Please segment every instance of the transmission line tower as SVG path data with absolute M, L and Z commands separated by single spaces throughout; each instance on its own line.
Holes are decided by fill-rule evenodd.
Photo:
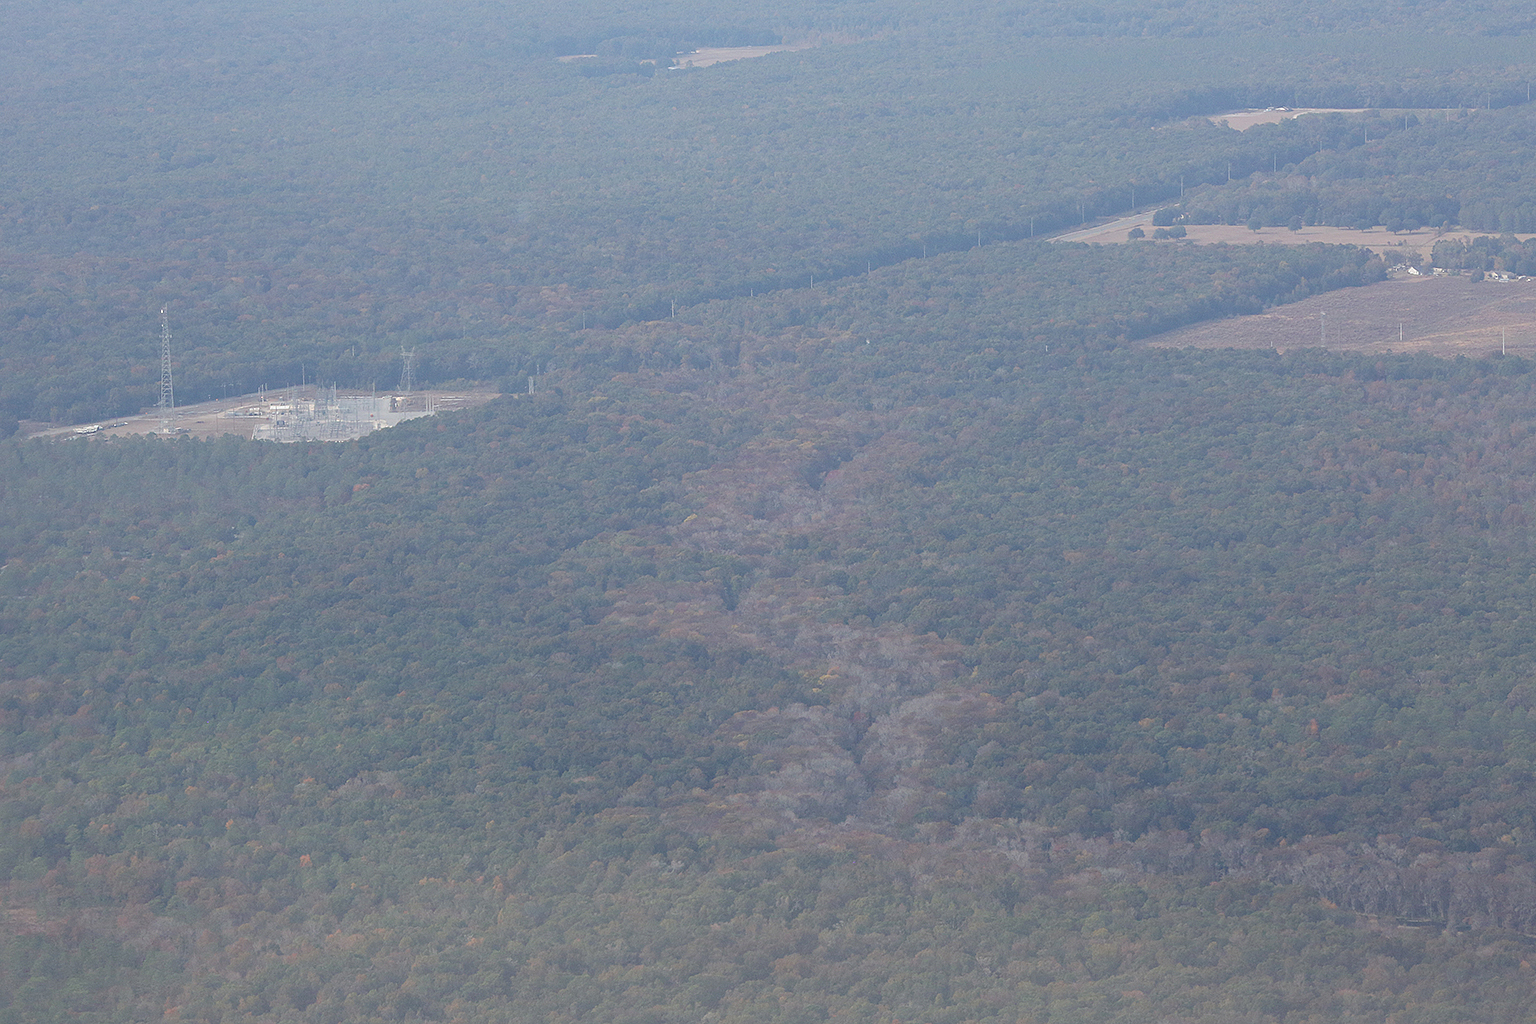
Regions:
M 412 392 L 414 381 L 414 359 L 415 353 L 414 349 L 408 350 L 401 346 L 402 370 L 399 388 L 403 393 L 408 395 Z
M 174 396 L 171 363 L 171 333 L 168 327 L 168 307 L 161 310 L 161 369 L 160 398 L 158 403 L 160 429 L 162 433 L 171 431 L 175 417 Z

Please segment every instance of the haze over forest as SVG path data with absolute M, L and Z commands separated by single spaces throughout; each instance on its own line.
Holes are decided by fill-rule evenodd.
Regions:
M 942 4 L 895 0 L 537 4 L 17 1 L 0 36 L 0 874 L 0 1024 L 43 1021 L 1131 1024 L 1524 1022 L 1536 1000 L 1535 367 L 1536 15 L 1505 1 Z M 307 382 L 388 391 L 409 351 L 425 387 L 497 389 L 503 397 L 338 444 L 38 433 L 138 414 L 160 397 L 160 309 L 173 324 L 176 397 L 185 403 Z M 1363 325 L 1318 348 L 1263 342 L 1258 315 Z M 1268 107 L 1336 109 L 1236 130 L 1217 115 Z M 1060 236 L 1134 214 L 1148 227 L 1093 246 Z M 741 46 L 774 53 L 690 68 L 693 50 Z

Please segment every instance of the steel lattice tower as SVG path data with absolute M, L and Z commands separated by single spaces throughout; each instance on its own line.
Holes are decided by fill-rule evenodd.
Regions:
M 161 432 L 169 432 L 174 422 L 175 410 L 171 363 L 171 333 L 168 326 L 168 308 L 162 308 L 161 353 L 161 375 L 159 409 Z
M 399 390 L 408 395 L 412 392 L 414 384 L 414 363 L 415 349 L 407 350 L 401 345 L 402 370 Z

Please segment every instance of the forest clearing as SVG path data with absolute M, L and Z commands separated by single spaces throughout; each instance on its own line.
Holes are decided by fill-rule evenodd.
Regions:
M 1259 244 L 1301 245 L 1311 243 L 1352 245 L 1366 248 L 1394 262 L 1414 254 L 1426 255 L 1444 233 L 1432 227 L 1394 233 L 1380 227 L 1362 231 L 1354 228 L 1331 225 L 1308 225 L 1297 230 L 1276 226 L 1262 227 L 1256 230 L 1240 224 L 1184 224 L 1186 235 L 1183 241 L 1201 244 Z M 1149 236 L 1153 229 L 1152 219 L 1157 210 L 1146 211 L 1095 227 L 1072 232 L 1055 240 L 1079 241 L 1097 244 L 1128 242 L 1127 232 L 1140 226 Z
M 1272 124 L 1310 114 L 1360 114 L 1365 112 L 1363 108 L 1292 108 L 1273 107 L 1260 110 L 1246 110 L 1227 113 L 1210 115 L 1208 120 L 1218 124 L 1224 124 L 1238 131 L 1243 131 L 1260 124 Z
M 201 439 L 221 436 L 258 437 L 260 428 L 272 424 L 277 417 L 262 408 L 263 403 L 294 402 L 288 396 L 303 393 L 313 400 L 315 385 L 294 388 L 276 389 L 263 395 L 256 394 L 220 399 L 177 407 L 173 429 L 176 434 Z M 48 426 L 27 431 L 30 437 L 106 437 L 155 434 L 161 432 L 161 421 L 158 409 L 150 408 L 115 422 L 100 424 L 100 430 L 84 434 L 81 428 Z M 467 390 L 428 390 L 397 397 L 396 402 L 411 402 L 412 406 L 442 411 L 472 408 L 483 405 L 500 396 L 494 389 L 478 388 Z M 344 392 L 342 398 L 366 398 L 363 392 Z M 31 424 L 34 429 L 43 425 Z
M 1253 315 L 1227 318 L 1169 332 L 1146 342 L 1155 347 L 1226 348 L 1287 350 L 1315 347 L 1348 352 L 1408 352 L 1447 356 L 1482 357 L 1500 353 L 1501 343 L 1509 353 L 1536 357 L 1536 284 L 1529 282 L 1474 282 L 1462 276 L 1416 277 L 1404 275 L 1363 287 L 1342 289 Z
M 817 43 L 804 41 L 794 43 L 766 45 L 702 47 L 677 54 L 671 70 L 700 69 L 722 63 L 755 58 L 778 52 L 795 52 L 813 48 Z M 558 62 L 567 64 L 597 59 L 600 55 L 592 53 L 562 55 L 556 58 Z
M 1187 240 L 1203 244 L 1219 243 L 1240 244 L 1260 243 L 1294 245 L 1316 242 L 1358 246 L 1369 249 L 1391 262 L 1401 261 L 1416 253 L 1426 256 L 1443 233 L 1429 227 L 1393 233 L 1381 227 L 1363 231 L 1353 228 L 1330 225 L 1305 226 L 1297 230 L 1274 226 L 1254 230 L 1243 225 L 1210 224 L 1206 225 L 1186 225 Z
M 676 63 L 678 67 L 704 68 L 720 63 L 760 57 L 777 52 L 794 52 L 812 48 L 814 44 L 808 43 L 762 46 L 720 47 L 704 47 L 677 56 Z

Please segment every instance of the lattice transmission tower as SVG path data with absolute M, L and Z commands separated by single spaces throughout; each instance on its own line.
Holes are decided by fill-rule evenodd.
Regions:
M 414 370 L 415 352 L 414 348 L 408 350 L 401 346 L 402 370 L 399 387 L 400 391 L 408 395 L 412 392 L 414 384 Z
M 161 432 L 169 432 L 173 427 L 175 416 L 174 396 L 171 363 L 171 333 L 169 328 L 168 307 L 161 310 L 161 374 L 159 407 L 159 422 Z

